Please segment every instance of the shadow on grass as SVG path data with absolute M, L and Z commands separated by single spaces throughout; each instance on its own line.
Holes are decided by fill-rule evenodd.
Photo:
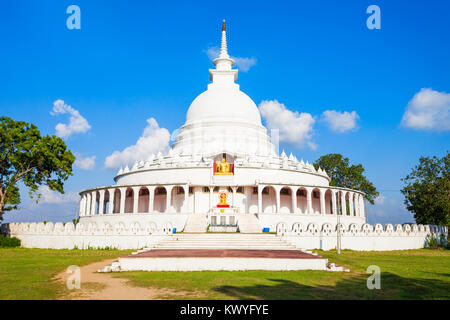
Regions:
M 260 299 L 264 300 L 268 299 L 279 300 L 306 299 L 363 299 L 367 300 L 372 299 L 450 299 L 450 282 L 433 279 L 414 279 L 401 277 L 392 273 L 382 273 L 381 278 L 381 289 L 369 290 L 366 285 L 369 274 L 351 276 L 338 280 L 335 285 L 321 285 L 315 286 L 305 285 L 294 281 L 282 279 L 266 279 L 274 284 L 268 285 L 256 285 L 243 287 L 233 286 L 221 286 L 212 289 L 233 298 L 242 299 Z

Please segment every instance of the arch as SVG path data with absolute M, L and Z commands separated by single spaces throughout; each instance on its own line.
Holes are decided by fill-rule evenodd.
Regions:
M 102 205 L 103 207 L 103 214 L 107 214 L 109 212 L 110 200 L 109 192 L 106 188 L 104 191 L 104 200 Z
M 113 209 L 113 213 L 120 213 L 120 207 L 121 197 L 121 193 L 119 189 L 115 189 L 114 194 L 114 200 Z
M 276 191 L 274 187 L 272 186 L 265 186 L 262 191 L 262 212 L 265 213 L 276 213 Z
M 336 193 L 336 208 L 337 214 L 342 215 L 342 207 L 343 205 L 342 200 L 342 196 L 343 192 L 340 190 L 339 189 Z
M 180 213 L 182 210 L 185 204 L 185 192 L 183 187 L 179 186 L 176 186 L 172 188 L 171 195 L 171 206 L 174 210 L 175 213 Z
M 302 187 L 300 187 L 296 190 L 297 204 L 297 209 L 301 212 L 299 213 L 306 214 L 307 212 L 307 192 L 306 188 Z
M 154 194 L 154 211 L 162 213 L 166 211 L 167 191 L 167 190 L 164 186 L 160 186 L 155 189 Z
M 319 188 L 314 188 L 311 192 L 312 210 L 312 212 L 316 214 L 320 214 L 321 210 L 320 204 L 321 192 Z
M 138 198 L 138 212 L 141 213 L 145 213 L 149 212 L 149 191 L 147 187 L 141 187 L 139 191 Z
M 95 206 L 94 210 L 95 208 L 94 214 L 97 215 L 99 214 L 100 204 L 100 195 L 99 191 L 96 191 L 95 194 Z
M 283 187 L 280 191 L 280 213 L 289 213 L 294 212 L 293 208 L 292 207 L 292 191 L 290 187 Z
M 134 196 L 134 192 L 132 188 L 127 188 L 125 192 L 125 208 L 124 213 L 133 213 Z
M 332 200 L 332 191 L 329 189 L 328 188 L 325 192 L 325 197 L 324 195 L 325 203 L 325 213 L 328 214 L 333 214 L 333 212 L 332 207 L 333 209 Z
M 345 211 L 344 215 L 349 216 L 350 214 L 350 192 L 346 191 L 344 196 L 345 202 Z

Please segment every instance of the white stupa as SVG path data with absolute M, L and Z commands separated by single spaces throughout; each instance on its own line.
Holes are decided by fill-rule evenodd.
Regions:
M 94 188 L 82 191 L 79 215 L 81 223 L 112 230 L 129 229 L 133 227 L 154 230 L 174 230 L 188 232 L 206 232 L 209 225 L 209 231 L 225 231 L 247 233 L 274 231 L 280 225 L 323 225 L 327 223 L 335 226 L 339 220 L 343 225 L 355 224 L 361 226 L 366 222 L 364 207 L 364 194 L 359 191 L 329 186 L 330 179 L 326 172 L 321 169 L 316 170 L 312 164 L 298 160 L 292 154 L 288 157 L 284 152 L 278 155 L 266 129 L 262 124 L 259 110 L 251 98 L 241 91 L 237 82 L 238 70 L 232 68 L 235 62 L 228 54 L 225 23 L 223 23 L 220 54 L 213 62 L 216 68 L 209 70 L 211 82 L 206 90 L 193 101 L 187 112 L 185 124 L 179 129 L 179 133 L 168 154 L 153 155 L 119 171 L 114 180 L 116 184 L 106 187 Z

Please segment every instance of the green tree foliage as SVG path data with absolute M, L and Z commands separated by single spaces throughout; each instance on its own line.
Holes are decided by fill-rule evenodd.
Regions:
M 450 155 L 448 151 L 441 159 L 435 156 L 431 157 L 421 157 L 418 164 L 405 178 L 401 179 L 405 185 L 401 191 L 405 197 L 404 202 L 408 210 L 412 212 L 417 223 L 423 224 L 450 225 Z
M 30 196 L 39 199 L 38 189 L 40 185 L 46 185 L 52 190 L 64 193 L 63 186 L 64 183 L 72 173 L 72 165 L 75 159 L 74 155 L 67 148 L 65 143 L 61 138 L 54 136 L 41 136 L 39 131 L 35 125 L 20 121 L 16 121 L 7 117 L 0 117 L 0 220 L 3 220 L 3 212 L 16 209 L 20 203 L 20 196 L 18 183 L 21 182 L 29 189 Z
M 350 165 L 348 158 L 344 158 L 341 154 L 329 154 L 322 156 L 313 163 L 316 170 L 320 167 L 325 170 L 331 179 L 330 185 L 358 190 L 364 192 L 366 195 L 366 199 L 372 204 L 374 203 L 374 199 L 379 195 L 374 185 L 363 175 L 364 169 L 361 164 L 354 165 Z

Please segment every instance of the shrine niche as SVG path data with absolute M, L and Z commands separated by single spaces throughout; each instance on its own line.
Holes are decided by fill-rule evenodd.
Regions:
M 222 155 L 218 156 L 214 159 L 213 167 L 213 171 L 214 175 L 234 175 L 234 159 L 230 156 L 226 155 L 228 154 L 223 153 Z

